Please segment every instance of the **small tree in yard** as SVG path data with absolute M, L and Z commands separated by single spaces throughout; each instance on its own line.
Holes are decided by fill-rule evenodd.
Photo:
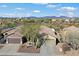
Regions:
M 41 45 L 39 39 L 37 37 L 36 46 L 35 44 L 36 48 L 40 48 Z
M 41 36 L 37 33 L 34 39 L 35 46 L 36 48 L 40 48 L 43 43 L 44 39 L 40 37 Z
M 40 48 L 43 43 L 43 41 L 39 36 L 38 32 L 39 28 L 39 25 L 30 24 L 28 25 L 24 25 L 22 28 L 22 33 L 25 37 L 26 35 L 27 40 L 33 42 L 34 42 L 34 46 L 37 48 Z

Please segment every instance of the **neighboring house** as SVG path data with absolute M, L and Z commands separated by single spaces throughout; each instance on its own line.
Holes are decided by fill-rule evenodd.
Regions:
M 71 27 L 64 28 L 62 31 L 61 35 L 64 40 L 69 38 L 70 34 L 71 35 L 76 37 L 79 37 L 78 34 L 79 36 L 79 28 L 78 28 L 74 26 L 69 26 Z M 78 36 L 76 36 L 76 35 L 77 35 Z
M 52 22 L 56 21 L 56 19 L 52 19 Z
M 65 19 L 66 23 L 67 22 L 71 21 L 69 19 Z
M 64 31 L 68 31 L 66 30 L 70 31 L 68 30 L 74 31 L 79 30 L 79 28 L 78 28 L 74 26 L 69 26 L 71 27 L 67 27 L 62 30 Z
M 78 28 L 74 26 L 69 26 L 71 27 L 64 28 L 61 34 L 63 42 L 65 42 L 69 44 L 73 49 L 77 49 L 79 46 L 79 28 Z

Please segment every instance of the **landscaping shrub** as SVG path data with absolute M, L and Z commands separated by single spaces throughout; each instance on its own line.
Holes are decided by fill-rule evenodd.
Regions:
M 22 34 L 25 36 L 26 36 L 27 40 L 35 43 L 33 44 L 37 47 L 35 48 L 40 48 L 43 43 L 42 39 L 40 38 L 38 33 L 40 25 L 38 24 L 24 24 L 24 26 L 20 29 L 22 30 L 21 33 Z
M 63 39 L 62 37 L 63 42 L 65 42 L 69 44 L 72 48 L 76 50 L 79 49 L 79 31 L 77 30 L 74 31 L 73 29 L 72 31 L 68 31 L 64 34 L 62 34 Z

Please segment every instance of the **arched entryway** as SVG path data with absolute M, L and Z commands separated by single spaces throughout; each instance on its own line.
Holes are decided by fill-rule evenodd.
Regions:
M 27 40 L 26 36 L 23 36 L 22 39 L 22 44 L 26 43 L 27 41 Z

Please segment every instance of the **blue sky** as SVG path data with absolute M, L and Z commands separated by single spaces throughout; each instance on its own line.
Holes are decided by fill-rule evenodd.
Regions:
M 0 16 L 11 17 L 23 17 L 36 16 L 38 17 L 43 16 L 67 16 L 71 17 L 75 16 L 79 16 L 79 4 L 77 3 L 0 3 Z

